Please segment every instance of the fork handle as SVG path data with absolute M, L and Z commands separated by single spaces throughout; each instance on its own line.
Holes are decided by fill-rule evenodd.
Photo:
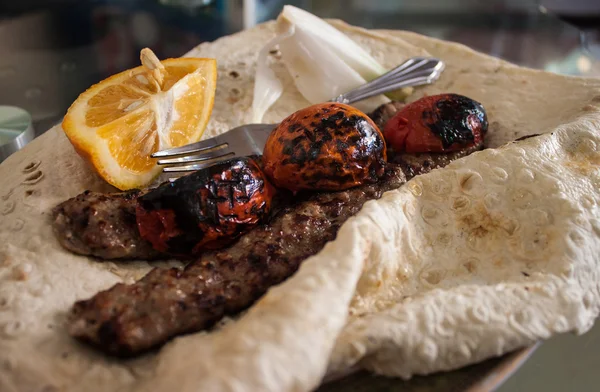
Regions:
M 431 83 L 438 79 L 445 67 L 444 62 L 436 58 L 422 57 L 414 57 L 386 73 L 371 81 L 339 96 L 331 101 L 348 104 L 405 87 L 424 85 Z

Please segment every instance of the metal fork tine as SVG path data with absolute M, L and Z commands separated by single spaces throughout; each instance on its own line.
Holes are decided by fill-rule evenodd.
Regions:
M 216 150 L 211 150 L 205 153 L 174 158 L 162 159 L 157 161 L 157 165 L 170 165 L 186 163 L 199 162 L 210 160 L 226 156 L 232 155 L 233 153 L 230 148 L 221 148 Z
M 277 124 L 246 124 L 232 129 L 216 137 L 184 146 L 155 152 L 151 156 L 155 158 L 169 158 L 157 160 L 159 165 L 167 165 L 162 172 L 182 173 L 201 170 L 232 156 L 243 156 L 261 154 L 270 134 Z M 350 103 L 404 87 L 420 85 L 433 82 L 439 77 L 444 68 L 444 63 L 438 59 L 426 57 L 414 57 L 385 74 L 364 85 L 352 90 L 333 99 L 336 102 Z M 200 162 L 193 164 L 187 163 Z
M 167 167 L 163 168 L 163 172 L 167 173 L 188 172 L 200 170 L 209 167 L 234 155 L 234 153 L 230 153 L 228 154 L 211 160 L 205 163 L 188 165 Z
M 158 151 L 152 154 L 151 157 L 156 158 L 173 156 L 192 153 L 199 152 L 211 149 L 220 148 L 228 144 L 219 140 L 221 139 L 215 137 L 213 138 L 202 141 L 179 147 Z

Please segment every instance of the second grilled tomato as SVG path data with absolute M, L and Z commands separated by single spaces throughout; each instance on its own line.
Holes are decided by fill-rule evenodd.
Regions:
M 344 190 L 364 183 L 375 182 L 383 174 L 386 161 L 386 145 L 382 134 L 373 121 L 364 113 L 348 105 L 337 103 L 325 103 L 311 106 L 296 112 L 284 119 L 268 138 L 263 155 L 264 170 L 274 185 L 294 191 L 305 190 Z
M 384 135 L 389 145 L 397 152 L 419 153 L 426 152 L 440 152 L 455 151 L 482 144 L 484 135 L 487 131 L 488 125 L 486 113 L 483 107 L 480 103 L 462 95 L 454 94 L 441 94 L 437 95 L 424 97 L 405 106 L 386 123 L 384 130 Z
M 180 178 L 172 183 L 166 183 L 138 198 L 138 206 L 136 212 L 136 218 L 139 231 L 142 237 L 151 242 L 154 248 L 160 251 L 175 254 L 197 253 L 202 250 L 218 248 L 230 242 L 268 216 L 271 210 L 275 189 L 269 182 L 255 161 L 251 158 L 244 157 L 229 160 Z

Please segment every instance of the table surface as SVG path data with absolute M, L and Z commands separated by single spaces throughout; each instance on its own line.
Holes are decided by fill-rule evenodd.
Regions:
M 38 135 L 60 120 L 71 102 L 90 85 L 114 73 L 137 65 L 139 50 L 148 45 L 162 58 L 180 56 L 199 43 L 241 30 L 247 25 L 269 19 L 278 14 L 284 1 L 262 0 L 252 20 L 241 9 L 242 0 L 217 0 L 207 7 L 190 8 L 165 5 L 166 1 L 66 1 L 48 2 L 23 0 L 0 5 L 0 105 L 15 105 L 26 109 L 32 114 Z M 463 43 L 476 49 L 519 64 L 559 73 L 599 77 L 598 45 L 589 39 L 582 45 L 582 36 L 579 30 L 540 10 L 538 2 L 501 1 L 477 2 L 471 0 L 427 1 L 406 0 L 401 2 L 368 0 L 325 1 L 286 1 L 285 3 L 301 6 L 322 17 L 336 17 L 367 28 L 387 28 L 411 30 L 428 35 Z M 584 336 L 564 335 L 543 343 L 520 369 L 499 388 L 498 392 L 519 391 L 600 391 L 600 373 L 594 365 L 600 358 L 600 324 Z M 395 391 L 408 390 L 400 384 L 393 388 L 382 382 L 378 390 Z
M 201 42 L 214 40 L 221 36 L 239 31 L 251 24 L 273 18 L 278 14 L 284 2 L 304 7 L 322 17 L 336 17 L 367 28 L 386 28 L 410 30 L 447 40 L 456 41 L 515 63 L 556 72 L 578 75 L 600 75 L 600 66 L 582 45 L 579 30 L 540 11 L 534 1 L 495 0 L 487 2 L 468 0 L 405 0 L 401 2 L 386 0 L 313 1 L 309 0 L 213 0 L 209 7 L 190 8 L 169 6 L 162 3 L 195 2 L 199 0 L 130 0 L 126 1 L 23 0 L 16 2 L 0 2 L 0 104 L 19 106 L 31 112 L 38 135 L 60 120 L 72 101 L 89 86 L 119 71 L 139 65 L 139 50 L 148 45 L 162 58 L 180 56 Z M 260 4 L 253 19 L 243 14 L 242 3 Z M 588 47 L 598 52 L 598 46 L 591 43 Z

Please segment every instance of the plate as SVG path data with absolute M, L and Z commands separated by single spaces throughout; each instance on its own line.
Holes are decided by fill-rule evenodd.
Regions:
M 410 380 L 404 381 L 398 379 L 372 375 L 363 370 L 339 380 L 330 382 L 319 388 L 316 392 L 425 392 L 490 392 L 495 390 L 518 369 L 522 366 L 538 347 L 542 343 L 538 343 L 532 346 L 515 351 L 506 355 L 453 371 L 436 373 L 431 375 L 414 377 Z

